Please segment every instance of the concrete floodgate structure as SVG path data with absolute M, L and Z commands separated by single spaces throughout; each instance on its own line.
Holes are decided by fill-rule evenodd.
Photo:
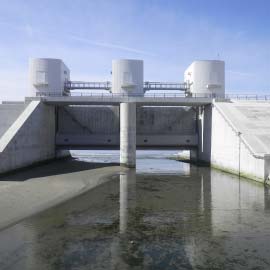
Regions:
M 262 182 L 268 182 L 270 171 L 269 159 L 270 151 L 270 110 L 270 101 L 241 101 L 227 98 L 225 94 L 225 62 L 215 60 L 195 61 L 186 71 L 184 75 L 185 79 L 184 83 L 150 82 L 144 81 L 143 74 L 143 60 L 114 60 L 112 67 L 112 82 L 84 82 L 70 81 L 70 71 L 60 59 L 31 59 L 30 64 L 30 83 L 31 97 L 27 97 L 24 104 L 0 104 L 0 114 L 0 173 L 4 173 L 40 162 L 58 157 L 58 153 L 72 149 L 120 149 L 120 163 L 128 167 L 136 167 L 136 148 L 149 149 L 167 149 L 190 150 L 192 159 L 206 163 L 223 170 Z M 88 90 L 99 90 L 103 92 L 93 94 Z M 169 90 L 178 91 L 173 93 Z

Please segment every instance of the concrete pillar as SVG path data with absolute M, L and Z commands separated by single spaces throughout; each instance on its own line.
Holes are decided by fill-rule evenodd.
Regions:
M 211 161 L 211 150 L 212 130 L 212 105 L 207 105 L 202 108 L 201 109 L 199 113 L 198 126 L 198 132 L 199 142 L 197 156 L 198 161 L 208 163 L 212 162 Z
M 120 164 L 125 166 L 128 167 L 136 167 L 136 103 L 121 103 L 120 106 Z

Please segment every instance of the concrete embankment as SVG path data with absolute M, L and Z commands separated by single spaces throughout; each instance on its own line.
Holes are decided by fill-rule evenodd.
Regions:
M 269 102 L 237 102 L 215 102 L 213 107 L 212 118 L 211 159 L 211 165 L 216 168 L 232 173 L 240 175 L 261 182 L 267 182 L 270 176 L 270 122 L 270 113 L 269 115 L 270 106 Z
M 117 166 L 104 167 L 100 168 L 94 168 L 99 166 L 88 164 L 78 161 L 71 161 L 70 163 L 64 162 L 60 162 L 54 165 L 50 164 L 29 170 L 0 178 L 0 230 L 11 225 L 16 223 L 25 218 L 54 206 L 83 193 L 107 181 L 111 175 L 117 174 L 121 171 L 126 170 Z M 84 168 L 81 167 L 83 163 Z
M 68 151 L 58 151 L 55 146 L 55 131 L 56 127 L 55 120 L 55 108 L 52 106 L 47 106 L 38 100 L 25 104 L 14 105 L 8 104 L 4 104 L 0 106 L 0 112 L 5 112 L 4 115 L 0 114 L 0 174 L 23 168 L 42 162 L 65 156 L 70 156 Z

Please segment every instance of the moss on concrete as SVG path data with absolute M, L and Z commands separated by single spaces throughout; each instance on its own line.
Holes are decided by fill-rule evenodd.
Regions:
M 197 161 L 191 160 L 188 158 L 181 156 L 182 157 L 177 156 L 179 157 L 170 157 L 169 159 L 175 160 L 187 163 L 193 164 L 197 166 L 208 166 L 215 169 L 228 173 L 235 175 L 264 184 L 269 184 L 262 178 L 260 178 L 252 174 L 249 174 L 241 172 L 239 176 L 239 172 L 236 170 L 229 169 L 215 164 L 210 164 L 210 163 L 198 160 Z
M 252 174 L 249 174 L 241 172 L 239 176 L 239 171 L 226 168 L 215 164 L 211 164 L 211 167 L 218 170 L 228 173 L 232 174 L 248 179 L 265 184 L 265 180 L 262 178 L 260 178 Z

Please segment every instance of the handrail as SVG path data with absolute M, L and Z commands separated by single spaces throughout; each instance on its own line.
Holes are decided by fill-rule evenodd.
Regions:
M 58 91 L 59 92 L 53 91 L 55 92 L 39 92 L 38 91 L 37 96 L 42 97 L 87 97 L 100 98 L 98 97 L 105 98 L 117 98 L 121 97 L 130 98 L 134 97 L 149 98 L 176 98 L 178 97 L 190 99 L 203 98 L 213 98 L 215 97 L 211 94 L 195 94 L 192 96 L 188 96 L 184 93 L 168 93 L 162 92 L 150 94 L 148 93 L 144 95 L 140 94 L 136 94 L 116 93 L 103 93 L 83 92 L 74 92 L 70 95 L 63 94 Z
M 95 90 L 110 90 L 111 85 L 110 82 L 92 82 L 74 81 L 69 81 L 65 83 L 65 90 L 74 90 L 78 89 Z
M 65 83 L 65 90 L 72 90 L 81 89 L 90 90 L 88 89 L 95 90 L 110 90 L 111 88 L 111 83 L 110 81 L 102 82 L 94 82 L 74 81 L 68 81 L 66 82 Z M 144 91 L 155 90 L 174 90 L 185 91 L 189 89 L 189 84 L 185 83 L 173 82 L 153 82 L 145 81 L 143 87 Z
M 250 94 L 226 94 L 225 97 L 230 99 L 243 100 L 270 100 L 270 95 L 266 95 Z
M 174 90 L 185 91 L 189 89 L 189 85 L 186 83 L 168 82 L 144 82 L 144 91 L 157 90 Z

